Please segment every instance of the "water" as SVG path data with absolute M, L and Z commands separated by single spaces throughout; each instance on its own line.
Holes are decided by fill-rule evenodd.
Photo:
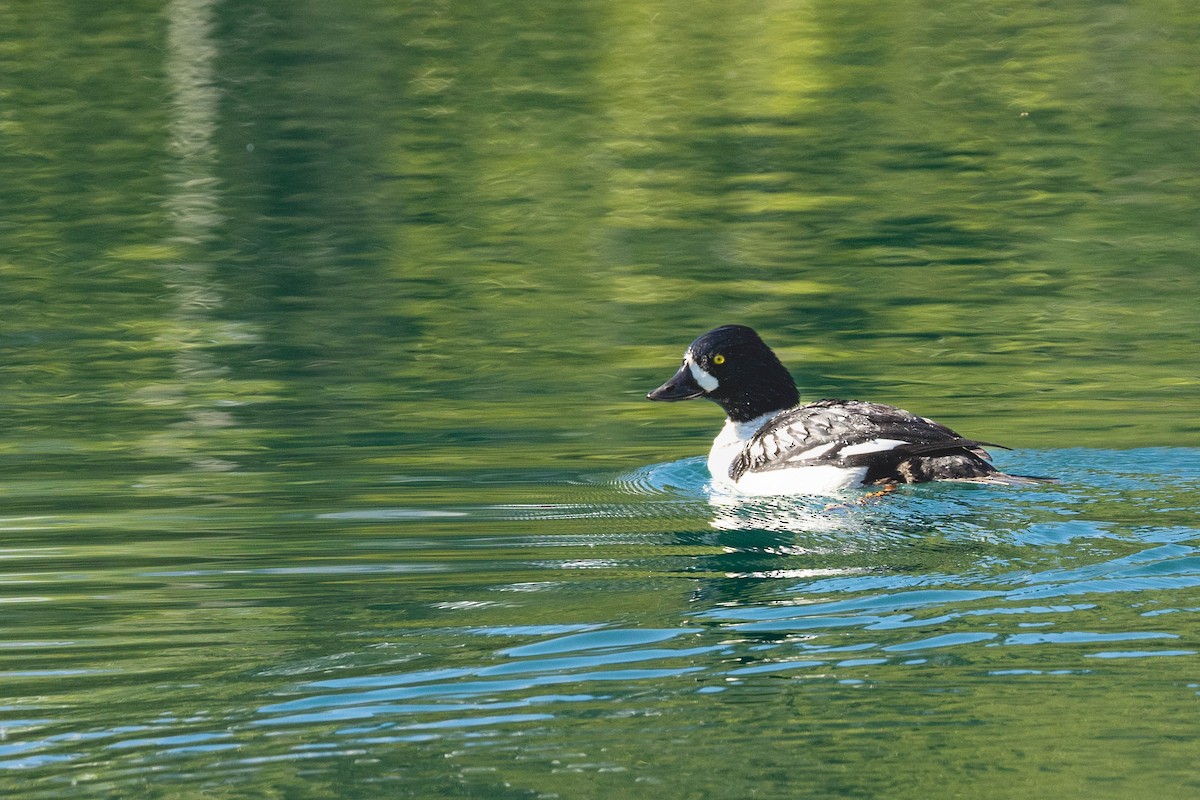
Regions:
M 1199 475 L 1193 450 L 1034 451 L 1011 457 L 1005 467 L 1051 466 L 1064 483 L 1034 490 L 920 486 L 871 504 L 825 511 L 824 503 L 775 498 L 710 505 L 699 458 L 645 467 L 608 481 L 550 480 L 543 475 L 380 475 L 375 502 L 338 502 L 301 489 L 171 508 L 99 509 L 6 518 L 4 769 L 21 796 L 90 795 L 328 795 L 609 796 L 652 790 L 670 796 L 780 796 L 804 788 L 812 796 L 918 796 L 936 783 L 995 797 L 1023 794 L 1118 796 L 1139 780 L 1180 798 L 1193 790 L 1197 594 L 1200 570 L 1192 505 Z M 545 503 L 468 501 L 473 494 L 520 499 L 531 490 L 560 498 Z
M 1200 670 L 1197 389 L 1197 13 L 1188 8 L 1058 3 L 1040 7 L 783 5 L 328 3 L 315 7 L 178 0 L 77 9 L 58 3 L 0 9 L 0 307 L 0 410 L 0 794 L 16 797 L 953 797 L 1195 797 Z M 702 458 L 721 421 L 713 405 L 645 403 L 696 334 L 727 321 L 755 325 L 793 369 L 807 397 L 846 396 L 896 403 L 1013 450 L 996 454 L 1003 470 L 1059 477 L 1048 487 L 914 486 L 869 503 L 711 497 Z

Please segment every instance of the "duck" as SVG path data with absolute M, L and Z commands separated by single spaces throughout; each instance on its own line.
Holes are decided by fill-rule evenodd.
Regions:
M 800 405 L 800 392 L 788 370 L 752 327 L 725 324 L 698 337 L 685 350 L 681 367 L 670 379 L 646 395 L 648 400 L 671 402 L 702 398 L 715 402 L 726 414 L 726 423 L 713 442 L 707 461 L 714 488 L 752 495 L 839 495 L 849 490 L 876 487 L 888 492 L 903 484 L 946 481 L 1015 486 L 1049 482 L 1053 479 L 1006 474 L 993 466 L 985 446 L 1006 449 L 1002 445 L 965 438 L 948 427 L 895 406 L 858 400 L 824 399 Z

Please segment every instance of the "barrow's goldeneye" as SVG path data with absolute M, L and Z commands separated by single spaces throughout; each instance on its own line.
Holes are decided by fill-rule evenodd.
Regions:
M 681 368 L 671 379 L 647 395 L 649 400 L 674 401 L 703 397 L 718 403 L 727 415 L 726 425 L 714 441 L 707 463 L 716 484 L 750 494 L 833 494 L 852 487 L 881 486 L 942 480 L 1012 485 L 1038 483 L 1049 480 L 1004 474 L 990 464 L 984 443 L 962 437 L 941 424 L 893 406 L 859 401 L 826 399 L 799 406 L 799 393 L 790 374 L 752 328 L 731 324 L 714 329 L 696 339 L 685 351 Z

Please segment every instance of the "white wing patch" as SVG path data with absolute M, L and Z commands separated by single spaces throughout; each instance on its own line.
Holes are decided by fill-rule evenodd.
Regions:
M 905 440 L 881 438 L 871 440 L 857 444 L 844 447 L 840 453 L 843 456 L 877 452 L 882 452 L 890 450 L 902 445 L 911 444 Z
M 752 463 L 767 465 L 774 463 L 777 465 L 801 462 L 818 461 L 824 456 L 833 452 L 835 457 L 839 459 L 848 456 L 887 451 L 910 443 L 904 440 L 879 438 L 852 445 L 844 445 L 839 441 L 829 441 L 802 449 L 795 449 L 802 444 L 784 429 L 761 438 L 751 443 L 747 451 Z

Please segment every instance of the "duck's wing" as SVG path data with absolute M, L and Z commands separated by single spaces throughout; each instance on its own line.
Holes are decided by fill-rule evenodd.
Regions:
M 971 472 L 981 474 L 995 471 L 985 461 L 990 458 L 983 448 L 986 443 L 964 438 L 944 425 L 893 406 L 859 401 L 822 400 L 782 412 L 770 420 L 754 434 L 731 465 L 730 476 L 736 482 L 744 473 L 820 465 L 848 468 L 868 467 L 868 481 L 888 478 L 900 463 L 923 457 L 961 456 L 972 465 Z

